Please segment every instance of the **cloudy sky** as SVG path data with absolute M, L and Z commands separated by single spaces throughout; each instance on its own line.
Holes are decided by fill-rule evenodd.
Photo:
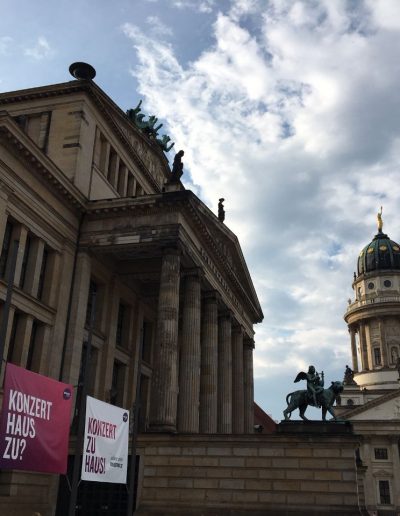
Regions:
M 350 362 L 350 341 L 343 318 L 359 251 L 376 234 L 376 213 L 383 204 L 384 231 L 399 242 L 400 156 L 400 2 L 396 0 L 149 0 L 57 0 L 0 0 L 0 92 L 70 80 L 68 65 L 76 60 L 90 62 L 97 70 L 96 82 L 124 110 L 143 100 L 143 112 L 158 115 L 178 149 L 185 149 L 185 183 L 216 213 L 219 196 L 225 198 L 226 224 L 238 235 L 263 308 L 265 321 L 256 327 L 255 376 L 255 400 L 276 419 L 280 419 L 286 393 L 294 389 L 293 380 L 297 372 L 314 363 L 318 371 L 324 369 L 327 381 L 342 379 L 345 365 Z

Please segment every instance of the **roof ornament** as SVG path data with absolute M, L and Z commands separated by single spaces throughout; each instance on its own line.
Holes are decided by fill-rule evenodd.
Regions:
M 223 203 L 225 200 L 224 198 L 220 198 L 219 200 L 218 207 L 218 219 L 222 222 L 224 222 L 225 218 L 225 212 L 224 208 Z
M 158 131 L 162 128 L 163 124 L 156 125 L 158 118 L 153 115 L 149 116 L 147 121 L 143 119 L 147 116 L 143 113 L 141 113 L 141 108 L 142 100 L 140 100 L 138 104 L 135 108 L 129 109 L 126 112 L 126 114 L 131 121 L 135 124 L 137 128 L 143 132 L 152 139 L 155 140 L 164 152 L 169 152 L 174 145 L 174 143 L 170 144 L 170 136 L 164 135 L 160 138 L 158 138 Z
M 383 223 L 382 217 L 382 213 L 383 209 L 381 205 L 380 212 L 378 212 L 377 217 L 378 232 L 381 233 L 382 233 Z
M 180 150 L 175 156 L 173 163 L 173 165 L 170 178 L 170 182 L 174 183 L 179 182 L 180 179 L 183 173 L 183 167 L 182 158 L 184 155 L 184 151 Z
M 70 74 L 76 79 L 81 80 L 93 80 L 96 75 L 96 71 L 90 64 L 82 62 L 75 62 L 70 65 L 69 70 Z

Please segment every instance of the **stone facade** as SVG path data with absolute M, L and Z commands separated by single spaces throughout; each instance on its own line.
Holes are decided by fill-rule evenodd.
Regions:
M 0 95 L 0 310 L 3 310 L 12 245 L 18 239 L 19 245 L 4 357 L 13 363 L 77 386 L 82 382 L 82 357 L 88 337 L 92 295 L 96 294 L 89 386 L 89 394 L 128 409 L 133 406 L 137 380 L 140 375 L 140 432 L 225 433 L 253 433 L 253 372 L 254 324 L 262 320 L 263 314 L 236 236 L 192 192 L 185 190 L 180 182 L 169 183 L 171 173 L 165 156 L 158 144 L 139 131 L 125 115 L 92 81 L 76 81 Z M 54 514 L 58 481 L 56 477 L 10 472 L 0 472 L 0 514 L 20 515 L 38 511 L 44 516 Z M 140 348 L 142 352 L 141 370 L 137 370 Z M 233 410 L 233 396 L 241 401 Z

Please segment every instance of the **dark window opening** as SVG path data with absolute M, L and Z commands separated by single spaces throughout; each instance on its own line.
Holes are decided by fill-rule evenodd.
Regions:
M 380 503 L 386 505 L 391 503 L 390 494 L 389 481 L 387 480 L 381 480 L 380 479 L 379 484 Z
M 11 239 L 13 227 L 12 223 L 9 221 L 7 221 L 4 235 L 2 249 L 0 257 L 0 278 L 5 278 L 6 274 L 8 258 L 9 258 L 11 243 Z
M 93 300 L 93 296 L 97 294 L 98 290 L 98 286 L 96 282 L 92 280 L 90 282 L 89 289 L 87 306 L 86 317 L 86 326 L 90 326 L 91 321 L 92 317 L 92 311 L 95 319 L 95 312 L 93 312 L 96 308 L 92 306 Z
M 380 348 L 374 348 L 374 357 L 375 365 L 381 365 L 381 352 Z
M 46 268 L 48 260 L 48 256 L 49 252 L 45 247 L 43 254 L 42 262 L 41 267 L 38 285 L 38 291 L 37 296 L 39 300 L 42 300 L 45 281 Z
M 12 362 L 13 360 L 13 354 L 16 341 L 16 337 L 20 318 L 20 314 L 18 313 L 14 313 L 13 322 L 10 337 L 8 350 L 7 357 L 7 362 Z
M 26 239 L 26 240 L 23 259 L 21 267 L 21 272 L 19 286 L 23 289 L 25 285 L 27 268 L 28 266 L 28 262 L 30 257 L 31 243 L 31 238 L 29 234 Z
M 125 365 L 115 360 L 113 370 L 112 383 L 110 391 L 110 404 L 121 406 L 123 403 L 124 387 Z
M 376 448 L 374 449 L 375 459 L 378 460 L 388 460 L 388 452 L 387 448 Z

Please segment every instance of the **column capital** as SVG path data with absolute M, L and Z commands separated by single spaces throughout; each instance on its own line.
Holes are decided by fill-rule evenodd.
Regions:
M 204 278 L 204 274 L 203 270 L 199 267 L 194 267 L 192 268 L 188 268 L 183 270 L 182 273 L 182 277 L 186 278 L 187 277 L 192 277 L 201 280 Z
M 221 319 L 227 318 L 228 319 L 232 322 L 233 318 L 233 313 L 230 309 L 226 308 L 225 308 L 218 313 L 218 318 Z
M 237 334 L 238 333 L 244 336 L 245 336 L 245 330 L 243 326 L 235 319 L 233 319 L 232 326 L 232 332 Z
M 166 245 L 162 247 L 162 256 L 171 255 L 181 256 L 182 254 L 182 249 L 180 244 L 178 243 L 174 244 L 172 244 Z
M 255 342 L 253 338 L 246 337 L 248 338 L 244 338 L 244 346 L 248 348 L 253 349 L 255 348 Z
M 205 302 L 214 303 L 219 303 L 221 299 L 221 297 L 218 291 L 216 290 L 208 290 L 202 292 L 202 298 Z

